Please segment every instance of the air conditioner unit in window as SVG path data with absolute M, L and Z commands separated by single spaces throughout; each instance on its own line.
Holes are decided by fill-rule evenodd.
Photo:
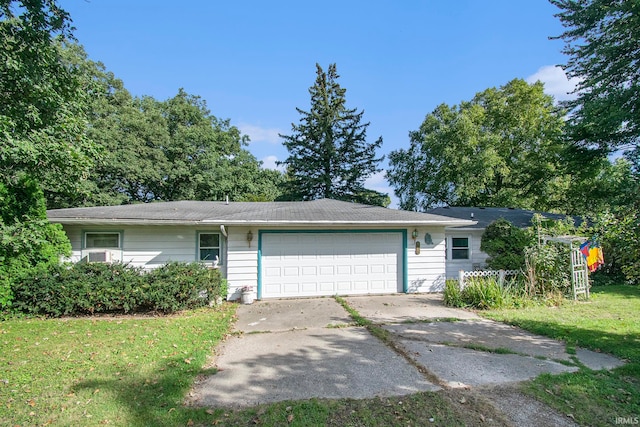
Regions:
M 112 259 L 110 251 L 97 251 L 95 252 L 89 252 L 88 255 L 88 262 L 110 263 Z

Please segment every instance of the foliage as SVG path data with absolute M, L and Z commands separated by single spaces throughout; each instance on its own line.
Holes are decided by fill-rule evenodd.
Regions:
M 521 270 L 525 264 L 524 259 L 525 248 L 529 246 L 533 243 L 533 237 L 531 233 L 515 226 L 503 218 L 501 218 L 488 225 L 482 236 L 480 250 L 490 255 L 486 262 L 487 266 L 491 269 L 500 270 Z
M 222 200 L 227 196 L 233 200 L 274 200 L 279 194 L 278 185 L 283 176 L 279 171 L 261 169 L 261 163 L 247 150 L 248 138 L 227 120 L 221 120 L 211 114 L 205 101 L 180 89 L 176 96 L 161 102 L 149 96 L 133 97 L 120 81 L 103 64 L 89 60 L 82 46 L 68 44 L 63 51 L 65 61 L 72 67 L 79 70 L 84 90 L 91 96 L 87 111 L 89 126 L 86 132 L 101 150 L 101 159 L 83 184 L 82 191 L 67 197 L 49 197 L 49 208 L 100 205 L 110 205 L 161 200 Z
M 452 279 L 446 279 L 445 286 L 443 294 L 443 302 L 446 306 L 462 308 L 465 304 L 461 296 L 461 292 L 458 280 Z
M 607 158 L 589 155 L 575 150 L 567 150 L 564 168 L 570 176 L 569 180 L 562 183 L 562 187 L 557 188 L 560 192 L 557 201 L 558 209 L 569 215 L 589 215 L 619 206 L 627 205 L 633 202 L 633 193 L 634 183 L 633 166 L 631 162 L 624 158 L 618 158 L 612 161 Z
M 636 202 L 634 207 L 630 209 L 622 207 L 600 213 L 595 217 L 594 230 L 603 248 L 605 263 L 602 273 L 614 278 L 623 278 L 628 284 L 640 285 L 640 203 Z
M 562 169 L 564 113 L 555 107 L 551 96 L 544 94 L 542 83 L 529 84 L 520 79 L 515 79 L 500 88 L 491 88 L 477 94 L 472 100 L 456 106 L 440 105 L 426 117 L 419 130 L 410 132 L 411 148 L 393 151 L 390 155 L 390 167 L 386 175 L 400 201 L 401 209 L 424 210 L 443 204 L 453 206 L 506 206 L 547 210 L 555 204 L 558 192 L 567 178 Z
M 90 168 L 96 155 L 93 145 L 85 133 L 87 95 L 82 86 L 78 69 L 66 65 L 62 59 L 62 46 L 72 38 L 68 14 L 58 6 L 54 0 L 31 1 L 1 0 L 0 8 L 0 181 L 8 185 L 14 184 L 20 176 L 25 173 L 38 181 L 47 194 L 72 194 L 76 192 Z
M 335 64 L 331 64 L 326 72 L 316 63 L 317 77 L 315 83 L 309 90 L 311 97 L 311 110 L 307 111 L 297 108 L 298 113 L 302 116 L 299 124 L 292 124 L 292 135 L 281 135 L 289 152 L 288 158 L 280 164 L 287 167 L 287 178 L 283 199 L 292 200 L 311 200 L 321 198 L 327 198 L 365 203 L 383 203 L 389 201 L 385 196 L 364 188 L 364 181 L 373 174 L 380 171 L 379 165 L 383 158 L 376 158 L 376 150 L 381 147 L 382 137 L 372 143 L 366 143 L 366 133 L 369 123 L 361 123 L 364 112 L 346 108 L 345 90 L 337 82 L 338 76 Z
M 506 296 L 505 291 L 498 283 L 495 279 L 483 278 L 470 278 L 460 293 L 461 300 L 468 306 L 480 309 L 501 308 L 505 306 Z
M 545 297 L 557 294 L 568 296 L 571 291 L 571 264 L 570 249 L 568 245 L 555 242 L 548 242 L 545 244 L 539 244 L 528 247 L 525 251 L 525 276 L 528 290 L 531 295 Z
M 478 277 L 476 278 L 469 278 L 462 289 L 457 280 L 450 279 L 446 281 L 444 290 L 443 301 L 446 306 L 463 308 L 465 307 L 477 309 L 518 308 L 526 307 L 532 305 L 535 301 L 531 296 L 527 294 L 523 281 L 518 277 L 508 280 L 501 284 L 494 278 Z
M 219 272 L 215 270 L 210 270 L 200 264 L 169 263 L 148 273 L 121 263 L 77 263 L 72 266 L 56 264 L 39 267 L 20 276 L 14 285 L 14 308 L 19 311 L 31 314 L 54 316 L 120 312 L 124 313 L 140 311 L 156 311 L 167 313 L 208 304 L 218 297 L 226 298 L 226 293 Z
M 637 113 L 640 109 L 640 73 L 638 65 L 640 61 L 640 3 L 636 1 L 618 0 L 549 0 L 562 10 L 556 15 L 566 29 L 558 38 L 566 42 L 563 52 L 570 57 L 564 68 L 569 76 L 578 79 L 576 99 L 565 104 L 573 111 L 569 118 L 570 128 L 569 136 L 578 145 L 589 148 L 594 146 L 607 153 L 617 149 L 638 147 L 640 132 L 640 118 Z
M 52 224 L 47 221 L 45 202 L 43 193 L 36 182 L 23 175 L 14 186 L 7 187 L 0 182 L 0 310 L 11 305 L 13 284 L 18 277 L 30 273 L 35 267 L 54 265 L 58 263 L 61 256 L 69 255 L 71 251 L 71 246 L 67 237 L 59 224 Z

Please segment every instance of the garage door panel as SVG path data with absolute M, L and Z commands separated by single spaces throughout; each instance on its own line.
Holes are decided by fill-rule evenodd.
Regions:
M 367 281 L 354 281 L 353 284 L 353 289 L 356 291 L 367 291 L 369 288 L 369 282 Z
M 402 291 L 399 265 L 402 261 L 402 236 L 401 232 L 363 233 L 265 233 L 262 237 L 261 258 L 262 270 L 262 298 L 320 295 L 380 293 L 390 293 Z
M 385 273 L 386 267 L 385 269 L 385 265 L 381 264 L 373 264 L 375 265 L 371 265 L 371 273 L 374 274 L 381 274 Z
M 285 267 L 284 270 L 284 276 L 297 277 L 299 276 L 299 268 L 297 267 Z
M 315 282 L 310 282 L 312 283 L 306 282 L 308 283 L 302 283 L 302 292 L 306 294 L 314 294 L 318 292 L 318 284 Z
M 351 288 L 351 282 L 349 281 L 342 281 L 337 283 L 337 290 L 340 292 L 345 292 L 350 290 Z
M 376 290 L 381 290 L 385 289 L 386 282 L 384 281 L 378 280 L 374 280 L 372 281 L 371 282 L 371 289 Z
M 350 275 L 351 273 L 351 265 L 339 265 L 337 266 L 336 267 L 337 271 L 337 275 Z
M 353 269 L 354 273 L 354 274 L 361 275 L 368 275 L 369 271 L 368 266 L 366 265 L 355 265 Z
M 282 274 L 282 269 L 278 267 L 267 267 L 269 268 L 265 268 L 265 276 L 268 277 L 280 277 Z
M 320 266 L 320 275 L 325 276 L 333 276 L 335 273 L 335 267 L 333 266 Z
M 299 284 L 297 283 L 284 283 L 282 287 L 282 292 L 285 294 L 299 294 Z

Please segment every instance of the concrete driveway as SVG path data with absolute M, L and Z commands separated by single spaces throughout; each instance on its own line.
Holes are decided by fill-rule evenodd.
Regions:
M 354 326 L 347 312 L 332 298 L 258 301 L 251 305 L 240 305 L 235 329 L 242 334 L 232 337 L 216 350 L 214 364 L 218 369 L 218 373 L 198 381 L 192 393 L 192 404 L 217 407 L 254 405 L 259 403 L 312 398 L 358 398 L 399 395 L 444 388 L 505 384 L 529 379 L 546 372 L 555 373 L 576 371 L 578 367 L 561 342 L 534 335 L 514 327 L 481 319 L 472 312 L 444 307 L 440 296 L 429 294 L 346 297 L 346 302 L 363 316 L 387 330 L 396 350 L 370 334 L 366 328 Z M 619 360 L 604 354 L 581 350 L 576 353 L 579 361 L 593 369 L 611 368 L 622 364 Z

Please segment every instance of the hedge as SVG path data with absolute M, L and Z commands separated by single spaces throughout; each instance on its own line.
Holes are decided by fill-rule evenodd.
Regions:
M 199 263 L 182 263 L 172 262 L 149 272 L 120 263 L 85 263 L 53 265 L 32 269 L 22 277 L 16 278 L 12 289 L 14 296 L 13 309 L 24 313 L 56 317 L 70 315 L 81 315 L 99 313 L 124 313 L 146 311 L 168 313 L 210 304 L 220 297 L 227 298 L 224 283 L 218 270 L 211 270 Z

